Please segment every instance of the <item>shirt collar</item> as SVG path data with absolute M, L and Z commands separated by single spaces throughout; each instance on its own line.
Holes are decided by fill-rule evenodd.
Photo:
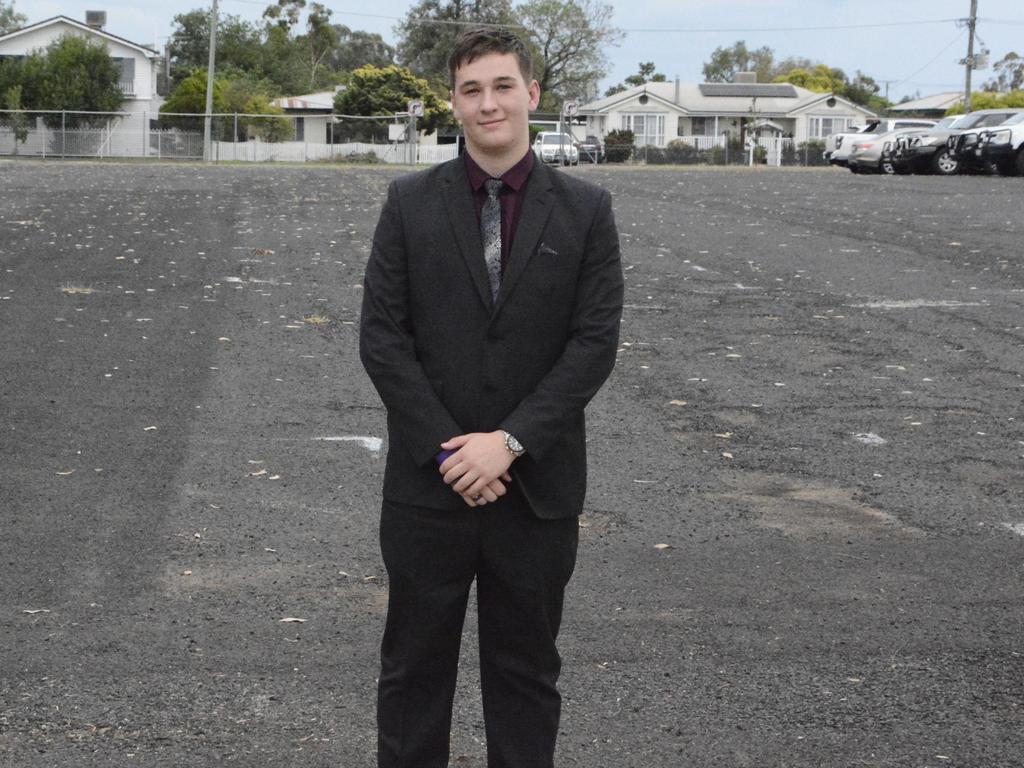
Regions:
M 520 191 L 528 179 L 534 165 L 535 154 L 530 147 L 521 160 L 500 177 L 502 181 L 516 193 Z M 471 187 L 475 193 L 479 193 L 486 181 L 491 178 L 472 158 L 469 152 L 464 152 L 464 158 Z

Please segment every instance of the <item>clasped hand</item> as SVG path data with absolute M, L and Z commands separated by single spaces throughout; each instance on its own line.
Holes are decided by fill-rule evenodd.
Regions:
M 493 502 L 506 493 L 506 485 L 512 481 L 508 469 L 514 458 L 506 447 L 503 432 L 496 431 L 488 433 L 473 433 L 457 436 L 441 444 L 442 450 L 455 451 L 438 467 L 445 481 L 470 507 L 481 506 L 488 502 Z

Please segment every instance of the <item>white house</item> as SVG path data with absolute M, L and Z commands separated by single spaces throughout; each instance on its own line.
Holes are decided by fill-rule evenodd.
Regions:
M 632 130 L 636 146 L 664 146 L 674 139 L 682 139 L 702 149 L 720 142 L 727 136 L 738 137 L 742 131 L 748 136 L 753 132 L 757 137 L 788 138 L 798 144 L 810 140 L 818 140 L 876 115 L 865 108 L 831 93 L 817 93 L 789 84 L 760 84 L 753 81 L 730 83 L 680 83 L 678 79 L 674 82 L 650 82 L 581 106 L 577 114 L 586 121 L 586 134 L 603 137 L 613 130 Z
M 88 12 L 89 23 L 83 23 L 65 16 L 58 16 L 41 21 L 0 36 L 0 57 L 21 57 L 36 51 L 43 51 L 50 45 L 66 35 L 76 35 L 105 45 L 121 72 L 119 87 L 125 97 L 121 110 L 129 115 L 120 119 L 116 136 L 111 132 L 108 137 L 107 150 L 108 154 L 146 154 L 144 149 L 149 143 L 150 120 L 156 120 L 163 97 L 158 94 L 157 81 L 164 58 L 154 49 L 135 43 L 105 31 L 106 13 Z M 122 152 L 109 139 L 121 142 L 122 138 L 133 144 L 143 143 L 141 147 L 125 148 Z

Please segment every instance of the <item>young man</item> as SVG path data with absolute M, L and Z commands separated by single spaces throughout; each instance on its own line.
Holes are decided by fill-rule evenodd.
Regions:
M 388 447 L 379 538 L 389 578 L 389 599 L 378 694 L 379 761 L 380 768 L 446 768 L 460 641 L 470 586 L 477 584 L 481 681 L 489 768 L 551 768 L 561 708 L 556 684 L 561 664 L 556 645 L 565 588 L 574 567 L 586 476 L 584 408 L 614 367 L 623 291 L 618 239 L 607 191 L 542 165 L 530 150 L 528 119 L 540 96 L 525 45 L 509 33 L 484 30 L 464 34 L 450 60 L 453 110 L 466 135 L 464 157 L 393 181 L 380 216 L 365 277 L 360 344 L 361 358 L 387 409 Z

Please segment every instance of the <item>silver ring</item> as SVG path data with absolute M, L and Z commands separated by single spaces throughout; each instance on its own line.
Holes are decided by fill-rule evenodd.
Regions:
M 478 501 L 481 499 L 481 495 L 478 494 L 473 497 L 472 498 L 473 501 Z

